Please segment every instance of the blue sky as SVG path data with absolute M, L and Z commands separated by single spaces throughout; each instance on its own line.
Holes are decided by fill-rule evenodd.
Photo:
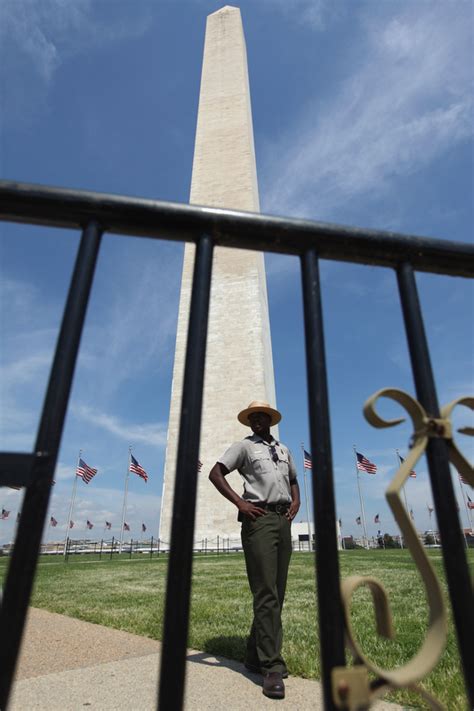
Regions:
M 473 145 L 472 3 L 468 2 L 404 1 L 244 0 L 240 3 L 246 36 L 262 211 L 463 241 L 472 241 Z M 2 0 L 0 171 L 2 178 L 183 202 L 188 202 L 206 15 L 222 6 L 209 0 L 81 0 Z M 78 453 L 99 472 L 89 487 L 79 482 L 74 519 L 81 535 L 88 518 L 101 535 L 105 519 L 113 523 L 112 533 L 118 536 L 129 445 L 150 476 L 148 483 L 130 475 L 127 516 L 132 536 L 139 536 L 142 521 L 157 536 L 183 246 L 107 234 L 102 245 L 62 442 L 50 510 L 60 525 L 45 535 L 56 538 L 64 534 Z M 354 520 L 359 514 L 353 445 L 378 465 L 377 476 L 360 475 L 369 532 L 397 532 L 383 493 L 396 467 L 396 447 L 405 456 L 410 433 L 408 424 L 384 431 L 371 429 L 362 416 L 364 399 L 383 386 L 414 391 L 394 274 L 388 270 L 325 262 L 322 271 L 337 507 L 345 535 L 361 533 Z M 78 239 L 75 232 L 0 223 L 1 427 L 2 450 L 31 451 Z M 284 415 L 279 434 L 295 453 L 303 489 L 301 442 L 309 446 L 300 277 L 297 259 L 271 255 L 266 258 L 278 407 Z M 467 280 L 417 275 L 440 404 L 473 392 L 473 289 Z M 416 467 L 417 478 L 408 482 L 406 492 L 419 530 L 436 527 L 426 508 L 432 501 L 424 458 Z M 0 541 L 10 540 L 22 493 L 2 488 L 0 505 L 13 513 L 0 524 Z M 458 426 L 468 424 L 470 412 L 459 407 Z M 456 475 L 454 479 L 464 525 L 466 516 Z M 469 453 L 470 440 L 459 435 L 459 446 Z M 399 415 L 389 404 L 385 414 Z

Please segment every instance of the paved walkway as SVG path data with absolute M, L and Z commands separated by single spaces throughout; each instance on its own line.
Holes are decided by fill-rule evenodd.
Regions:
M 156 709 L 160 643 L 152 640 L 38 609 L 31 608 L 9 711 L 75 711 L 89 709 L 100 711 L 152 711 Z M 240 663 L 228 659 L 190 650 L 188 656 L 185 708 L 189 711 L 243 711 L 276 708 L 290 708 L 294 711 L 322 709 L 320 683 L 291 676 L 286 682 L 286 698 L 280 702 L 268 699 L 261 694 L 261 677 L 248 673 Z M 395 711 L 401 707 L 381 702 L 372 707 L 378 711 Z

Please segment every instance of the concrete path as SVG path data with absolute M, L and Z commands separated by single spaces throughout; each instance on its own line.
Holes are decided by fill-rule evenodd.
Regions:
M 153 711 L 157 706 L 157 695 L 160 643 L 149 639 L 37 609 L 31 609 L 12 696 L 8 711 L 82 711 L 86 708 L 98 711 Z M 247 672 L 241 663 L 190 649 L 188 656 L 185 709 L 189 711 L 243 711 L 276 708 L 291 708 L 295 711 L 322 709 L 320 683 L 291 676 L 286 682 L 286 698 L 280 702 L 268 699 L 261 694 L 261 677 Z M 400 706 L 380 702 L 372 707 L 378 711 L 396 711 Z

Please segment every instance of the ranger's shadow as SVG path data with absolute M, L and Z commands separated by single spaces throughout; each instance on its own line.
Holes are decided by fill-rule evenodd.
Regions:
M 246 669 L 243 662 L 246 645 L 246 638 L 239 636 L 220 636 L 206 640 L 203 651 L 187 653 L 186 661 L 218 668 L 224 667 L 244 676 L 257 685 L 261 685 L 261 675 L 250 672 Z M 236 658 L 232 659 L 224 655 L 231 653 Z

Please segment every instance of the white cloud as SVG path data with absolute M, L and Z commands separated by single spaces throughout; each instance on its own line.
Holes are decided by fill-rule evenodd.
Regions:
M 160 362 L 167 351 L 171 349 L 172 341 L 176 332 L 177 304 L 179 272 L 178 264 L 174 262 L 162 270 L 158 280 L 156 264 L 143 262 L 133 269 L 130 263 L 125 278 L 129 279 L 130 287 L 116 292 L 107 317 L 106 332 L 102 338 L 106 346 L 107 358 L 114 362 L 114 378 L 118 376 L 124 379 L 139 371 L 153 359 Z M 175 284 L 175 293 L 171 292 L 173 280 Z M 173 267 L 177 270 L 173 279 Z
M 72 405 L 72 413 L 82 420 L 87 421 L 90 425 L 94 425 L 121 439 L 126 440 L 129 444 L 144 443 L 151 446 L 160 447 L 166 445 L 167 427 L 166 423 L 153 422 L 155 423 L 133 424 L 124 422 L 117 417 L 94 409 L 84 405 Z
M 287 0 L 264 0 L 265 4 L 270 8 L 282 12 L 291 20 L 317 31 L 323 31 L 332 17 L 337 14 L 338 9 L 336 4 L 327 0 L 292 0 L 292 3 Z
M 123 490 L 95 486 L 90 488 L 82 487 L 78 489 L 73 514 L 74 526 L 69 532 L 72 539 L 87 537 L 92 540 L 109 539 L 113 536 L 117 539 L 120 535 L 123 499 Z M 158 534 L 158 527 L 161 498 L 148 492 L 140 493 L 128 491 L 126 519 L 132 530 L 123 537 L 127 540 L 148 538 L 152 535 L 156 538 Z M 52 497 L 45 525 L 43 540 L 63 542 L 65 537 L 71 500 L 70 491 L 58 491 L 53 486 Z M 0 544 L 12 541 L 15 532 L 17 512 L 21 510 L 23 492 L 5 489 L 3 508 L 11 512 L 8 519 L 0 522 Z M 51 515 L 59 522 L 56 527 L 49 526 Z M 90 531 L 86 529 L 86 520 L 92 521 L 94 527 Z M 105 521 L 111 521 L 112 530 L 105 530 Z M 147 528 L 146 533 L 142 533 L 141 526 L 144 522 Z
M 38 424 L 40 410 L 51 364 L 57 331 L 52 325 L 58 316 L 59 311 L 52 308 L 48 300 L 41 299 L 40 291 L 33 285 L 20 280 L 2 278 L 1 287 L 1 319 L 4 335 L 0 357 L 0 432 L 5 448 L 12 450 L 26 450 L 32 448 Z
M 2 369 L 2 377 L 11 383 L 13 382 L 18 385 L 30 382 L 36 380 L 39 374 L 43 374 L 48 365 L 51 363 L 51 355 L 48 353 L 33 353 L 32 355 L 28 355 L 18 361 L 10 363 Z
M 55 481 L 65 481 L 69 480 L 72 481 L 75 470 L 75 467 L 71 467 L 71 465 L 67 465 L 60 462 L 56 466 L 54 476 Z
M 106 22 L 96 12 L 97 6 L 90 0 L 75 2 L 67 0 L 2 0 L 2 15 L 3 35 L 16 44 L 17 50 L 27 57 L 45 80 L 50 80 L 55 70 L 60 64 L 62 55 L 70 55 L 100 43 L 102 45 L 129 37 L 139 37 L 149 28 L 151 20 L 151 10 L 145 5 L 135 7 L 133 12 L 127 12 L 125 18 L 117 5 L 114 13 L 108 13 Z
M 110 238 L 104 245 L 101 262 L 96 277 L 96 286 L 82 340 L 78 372 L 86 370 L 83 388 L 93 388 L 95 402 L 109 399 L 128 381 L 135 378 L 149 368 L 154 374 L 170 366 L 176 331 L 180 280 L 182 264 L 182 247 L 173 245 L 162 245 L 145 240 L 121 239 L 119 245 L 116 238 Z
M 149 368 L 153 379 L 165 368 L 171 369 L 177 315 L 181 254 L 180 250 L 151 250 L 147 241 L 144 253 L 132 251 L 127 240 L 125 251 L 111 259 L 110 273 L 98 275 L 99 303 L 90 309 L 91 319 L 87 321 L 82 340 L 75 381 L 82 401 L 99 403 L 102 410 L 95 424 L 130 442 L 147 442 L 157 447 L 165 443 L 166 433 L 162 424 L 123 424 L 102 414 L 109 406 L 111 400 L 124 384 L 141 375 Z M 2 284 L 2 327 L 5 333 L 0 362 L 0 432 L 7 449 L 29 449 L 33 445 L 59 328 L 60 307 L 53 308 L 44 289 L 21 281 L 5 280 Z M 158 279 L 156 261 L 160 263 L 162 270 Z
M 322 107 L 320 103 L 305 107 L 305 114 L 277 145 L 269 146 L 264 182 L 268 186 L 264 193 L 264 211 L 315 216 L 319 219 L 333 219 L 341 214 L 341 206 L 366 196 L 382 195 L 400 178 L 423 168 L 446 151 L 472 135 L 472 100 L 470 64 L 470 27 L 461 4 L 416 4 L 402 7 L 405 11 L 392 18 L 381 12 L 363 19 L 364 51 L 339 91 Z M 400 6 L 384 4 L 392 15 Z M 348 49 L 348 61 L 354 61 Z
M 58 68 L 68 58 L 97 46 L 103 47 L 129 37 L 141 37 L 151 25 L 151 7 L 146 3 L 134 4 L 132 13 L 126 4 L 114 3 L 113 12 L 107 13 L 107 19 L 100 18 L 99 5 L 91 0 L 76 1 L 68 0 L 3 0 L 0 4 L 0 42 L 2 46 L 2 62 L 0 66 L 0 81 L 4 100 L 5 118 L 25 120 L 24 111 L 35 112 L 43 108 L 50 85 Z
M 90 487 L 78 487 L 72 518 L 75 524 L 70 533 L 72 538 L 78 538 L 85 535 L 87 519 L 93 523 L 94 528 L 87 532 L 87 536 L 92 539 L 109 538 L 113 535 L 117 538 L 120 534 L 123 500 L 123 490 L 103 487 L 91 484 Z M 129 490 L 127 500 L 127 508 L 125 520 L 131 525 L 131 530 L 126 539 L 143 537 L 140 524 L 144 523 L 147 527 L 146 535 L 157 535 L 161 498 L 148 492 L 140 493 Z M 68 492 L 54 492 L 47 518 L 48 523 L 52 514 L 59 523 L 55 529 L 48 526 L 46 533 L 48 539 L 60 540 L 65 535 L 71 500 Z M 105 521 L 112 522 L 112 529 L 105 531 Z

